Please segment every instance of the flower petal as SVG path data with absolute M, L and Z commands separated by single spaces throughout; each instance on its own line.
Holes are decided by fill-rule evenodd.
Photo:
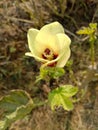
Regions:
M 60 57 L 57 57 L 56 59 L 49 61 L 48 61 L 41 66 L 43 67 L 47 66 L 58 61 Z
M 40 31 L 40 33 L 51 33 L 53 35 L 60 33 L 64 33 L 64 29 L 62 25 L 58 22 L 55 22 L 48 24 L 42 27 Z
M 59 49 L 58 40 L 56 36 L 54 35 L 52 35 L 48 33 L 44 34 L 45 33 L 39 33 L 36 38 L 35 43 L 36 43 L 34 47 L 38 53 L 42 54 L 46 48 L 48 48 L 54 52 L 54 53 L 58 53 Z
M 55 35 L 59 33 L 64 33 L 64 30 L 61 24 L 57 22 L 53 22 L 53 23 L 48 24 L 42 27 L 38 34 L 36 38 L 36 40 L 35 44 L 36 42 L 35 46 L 36 50 L 41 53 L 42 52 L 46 49 L 44 48 L 48 48 L 53 49 L 53 50 L 55 53 L 58 52 L 59 48 L 58 46 L 58 42 L 56 36 Z
M 35 59 L 41 62 L 45 63 L 49 60 L 46 60 L 37 56 L 32 54 L 31 52 L 28 52 L 24 54 L 27 56 L 34 57 Z
M 68 60 L 70 56 L 70 48 L 69 47 L 65 49 L 66 52 L 64 54 L 58 61 L 56 66 L 59 67 L 64 67 Z
M 64 49 L 70 46 L 71 40 L 66 34 L 65 34 L 60 33 L 56 35 L 58 39 L 58 42 L 60 50 L 62 51 L 62 49 Z
M 70 56 L 70 50 L 69 45 L 70 47 L 71 39 L 65 34 L 58 34 L 56 35 L 58 38 L 60 50 L 60 54 L 62 54 L 61 59 L 60 57 L 57 63 L 57 67 L 64 67 L 64 66 L 68 60 Z
M 33 29 L 29 29 L 27 36 L 28 38 L 28 42 L 29 48 L 32 53 L 34 53 L 35 49 L 34 50 L 34 45 L 35 39 L 39 31 L 40 30 L 35 29 L 31 28 Z
M 29 48 L 31 52 L 26 53 L 25 55 L 31 56 L 35 58 L 37 60 L 42 62 L 43 64 L 43 66 L 51 65 L 53 63 L 57 63 L 58 68 L 59 67 L 63 67 L 66 63 L 68 59 L 70 56 L 70 48 L 69 48 L 71 41 L 69 37 L 65 34 L 64 33 L 64 29 L 61 24 L 57 22 L 52 22 L 54 23 L 48 24 L 42 27 L 40 31 L 36 29 L 29 29 L 27 37 L 28 37 L 28 40 Z M 58 55 L 59 56 L 55 59 L 51 60 L 52 61 L 43 58 L 42 55 L 47 48 L 51 50 L 52 52 L 53 50 L 53 53 Z

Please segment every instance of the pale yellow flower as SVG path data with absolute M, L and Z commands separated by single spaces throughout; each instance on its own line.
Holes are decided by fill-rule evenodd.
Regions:
M 70 45 L 71 41 L 69 37 L 64 33 L 64 29 L 61 24 L 57 22 L 53 22 L 53 23 L 48 24 L 44 26 L 39 30 L 33 28 L 29 29 L 27 36 L 28 38 L 28 43 L 30 51 L 31 52 L 27 52 L 26 55 L 29 56 L 33 57 L 37 60 L 43 63 L 43 66 L 49 66 L 64 67 L 70 56 Z

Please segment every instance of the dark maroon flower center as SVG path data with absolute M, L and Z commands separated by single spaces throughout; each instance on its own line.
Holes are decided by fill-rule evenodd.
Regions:
M 58 56 L 58 54 L 56 54 L 51 50 L 48 48 L 46 48 L 43 53 L 42 56 L 43 58 L 49 60 L 53 60 L 57 58 Z
M 50 49 L 46 48 L 44 52 L 46 55 L 50 55 L 50 51 L 51 53 Z
M 51 50 L 48 48 L 46 48 L 43 53 L 42 55 L 42 59 L 43 58 L 47 60 L 51 60 L 49 61 L 56 59 L 58 56 L 58 54 L 56 54 Z M 52 67 L 56 66 L 57 62 L 52 62 L 54 63 L 50 63 L 48 66 Z

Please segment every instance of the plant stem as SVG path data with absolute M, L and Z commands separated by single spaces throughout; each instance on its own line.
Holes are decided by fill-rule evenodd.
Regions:
M 94 67 L 95 55 L 94 44 L 94 40 L 90 42 L 90 53 L 91 57 L 92 67 Z
M 47 104 L 48 100 L 41 102 L 34 104 L 34 105 L 33 109 L 37 107 L 43 106 L 43 105 Z

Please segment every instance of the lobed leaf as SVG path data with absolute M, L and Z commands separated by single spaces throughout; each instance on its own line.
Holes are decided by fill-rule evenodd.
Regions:
M 0 130 L 4 130 L 12 124 L 10 123 L 12 123 L 17 120 L 20 119 L 24 118 L 28 113 L 30 113 L 34 106 L 32 99 L 30 97 L 27 92 L 26 92 L 22 90 L 15 90 L 11 91 L 10 95 L 4 97 L 0 99 L 0 108 L 1 108 L 5 109 L 7 113 L 8 113 L 2 121 L 0 121 Z
M 28 102 L 29 98 L 29 96 L 27 96 L 27 93 L 21 90 L 22 91 L 18 90 L 20 91 L 16 90 L 12 90 L 10 94 L 10 95 L 5 96 L 0 99 L 0 108 L 1 108 L 8 112 L 12 112 L 16 110 L 15 109 L 21 105 L 21 104 L 24 105 Z
M 49 94 L 48 99 L 51 106 L 51 109 L 54 110 L 56 106 L 57 107 L 62 106 L 65 110 L 69 110 L 68 111 L 73 109 L 73 103 L 71 99 L 71 97 L 75 95 L 78 91 L 78 88 L 76 87 L 71 86 L 73 85 L 66 85 L 62 86 L 58 88 L 57 88 L 51 92 Z

